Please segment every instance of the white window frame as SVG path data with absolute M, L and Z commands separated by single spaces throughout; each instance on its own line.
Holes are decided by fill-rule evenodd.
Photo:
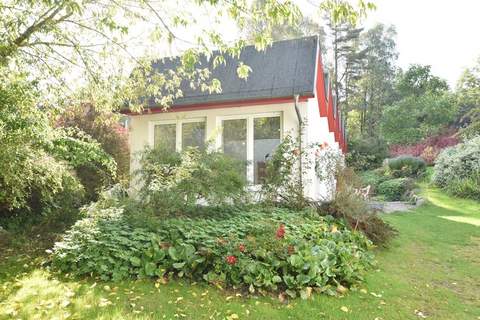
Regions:
M 222 122 L 225 120 L 233 120 L 246 119 L 247 121 L 247 165 L 247 181 L 250 185 L 255 186 L 259 186 L 258 184 L 254 185 L 254 141 L 254 119 L 258 118 L 271 117 L 280 117 L 280 141 L 283 141 L 284 135 L 284 122 L 283 112 L 279 111 L 276 112 L 244 114 L 235 115 L 217 116 L 217 127 L 221 129 L 221 133 L 218 137 L 217 142 L 217 147 L 219 150 L 223 150 L 222 142 L 223 140 L 223 127 Z
M 149 121 L 149 146 L 154 147 L 155 130 L 155 126 L 157 125 L 172 124 L 176 124 L 176 129 L 175 146 L 176 152 L 180 152 L 182 149 L 182 123 L 188 123 L 201 122 L 205 123 L 205 143 L 207 139 L 207 131 L 206 133 L 207 125 L 206 117 L 200 117 L 198 118 L 184 118 L 180 119 L 162 120 Z

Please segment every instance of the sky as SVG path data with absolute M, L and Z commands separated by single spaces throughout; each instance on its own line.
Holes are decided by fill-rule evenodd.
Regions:
M 397 49 L 399 53 L 398 63 L 400 67 L 405 68 L 414 63 L 427 65 L 431 65 L 433 73 L 447 80 L 451 86 L 455 87 L 457 80 L 465 68 L 473 66 L 480 55 L 480 0 L 370 0 L 376 4 L 377 10 L 369 13 L 364 25 L 370 27 L 377 23 L 391 24 L 395 25 L 397 32 Z M 298 0 L 301 7 L 311 11 L 313 0 Z

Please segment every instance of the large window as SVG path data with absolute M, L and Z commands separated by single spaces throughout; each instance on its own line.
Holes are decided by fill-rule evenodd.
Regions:
M 247 119 L 235 119 L 231 120 L 224 120 L 222 124 L 223 129 L 222 140 L 223 152 L 228 155 L 229 155 L 238 160 L 243 161 L 247 164 Z M 246 170 L 244 173 L 246 174 Z
M 254 119 L 254 157 L 253 161 L 254 163 L 254 184 L 258 184 L 262 183 L 265 177 L 266 163 L 271 158 L 272 154 L 280 142 L 281 135 L 280 128 L 280 117 L 262 117 Z
M 181 124 L 182 128 L 182 139 L 181 148 L 183 149 L 187 147 L 198 147 L 201 149 L 205 149 L 205 120 L 200 122 L 185 122 Z
M 156 124 L 154 127 L 154 146 L 157 147 L 161 146 L 170 151 L 174 152 L 176 149 L 176 123 L 166 123 L 164 124 Z
M 223 130 L 222 139 L 222 144 L 223 152 L 246 163 L 245 170 L 248 180 L 256 184 L 261 184 L 265 176 L 266 165 L 281 140 L 281 119 L 280 114 L 267 114 L 265 115 L 256 115 L 237 117 L 236 118 L 230 117 L 222 120 L 222 126 Z
M 205 135 L 206 137 L 205 123 L 205 119 L 185 119 L 187 120 L 169 121 L 164 121 L 152 122 L 151 126 L 153 133 L 153 141 L 150 142 L 156 147 L 162 146 L 171 151 L 180 151 L 188 147 L 197 147 L 201 149 L 205 148 Z

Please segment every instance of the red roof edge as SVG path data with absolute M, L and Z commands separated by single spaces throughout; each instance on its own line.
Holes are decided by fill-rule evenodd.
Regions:
M 179 105 L 173 106 L 165 110 L 163 107 L 156 107 L 145 109 L 142 113 L 132 112 L 128 110 L 121 111 L 121 113 L 134 116 L 137 115 L 141 115 L 157 113 L 190 111 L 201 110 L 215 109 L 224 108 L 241 107 L 248 106 L 263 105 L 283 103 L 293 102 L 295 97 L 291 96 L 291 97 L 268 98 L 262 99 L 241 100 L 224 102 L 210 103 L 183 105 L 184 106 Z M 304 95 L 299 97 L 299 101 L 304 102 L 313 97 L 313 95 Z

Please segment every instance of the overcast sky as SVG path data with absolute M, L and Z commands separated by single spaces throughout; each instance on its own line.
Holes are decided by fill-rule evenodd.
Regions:
M 413 63 L 432 65 L 433 73 L 448 80 L 449 84 L 454 86 L 463 70 L 467 67 L 472 66 L 480 55 L 480 0 L 372 0 L 377 6 L 377 10 L 369 14 L 365 24 L 370 26 L 378 22 L 395 25 L 398 34 L 397 39 L 397 47 L 399 54 L 399 65 L 404 68 Z M 308 3 L 317 2 L 312 0 L 298 0 L 303 8 L 313 8 Z

